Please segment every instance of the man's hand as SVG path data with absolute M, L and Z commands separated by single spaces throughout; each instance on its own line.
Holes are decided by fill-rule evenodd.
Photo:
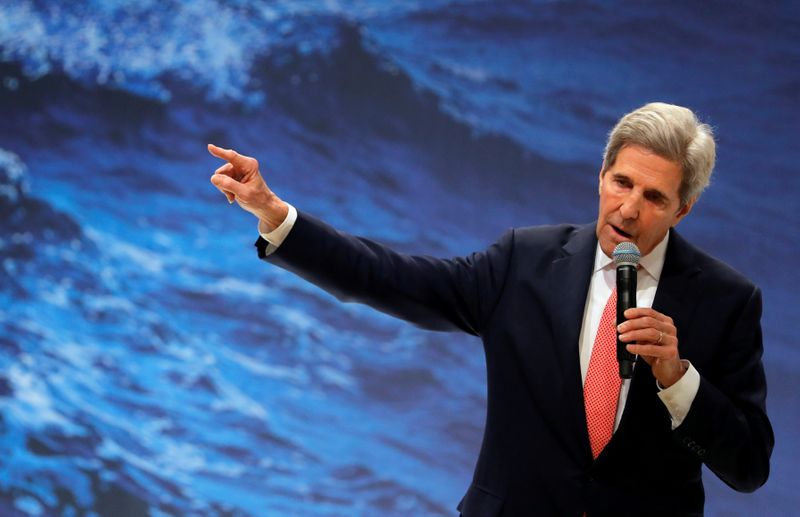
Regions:
M 618 326 L 621 342 L 632 343 L 625 346 L 630 353 L 637 354 L 651 366 L 654 375 L 661 386 L 665 388 L 670 387 L 682 377 L 686 370 L 679 356 L 677 330 L 671 318 L 650 308 L 632 308 L 625 311 L 626 321 Z
M 212 176 L 211 181 L 227 198 L 231 204 L 235 200 L 242 208 L 253 214 L 266 224 L 269 230 L 273 230 L 283 222 L 288 213 L 288 205 L 277 197 L 269 188 L 260 173 L 257 160 L 251 157 L 241 155 L 230 149 L 224 149 L 209 143 L 208 149 L 211 154 L 228 162 L 218 168 Z

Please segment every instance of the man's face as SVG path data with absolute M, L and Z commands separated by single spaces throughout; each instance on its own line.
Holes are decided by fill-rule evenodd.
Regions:
M 694 199 L 684 206 L 680 204 L 679 191 L 682 175 L 679 165 L 661 157 L 640 146 L 624 146 L 618 154 L 615 163 L 600 175 L 600 189 L 599 212 L 596 232 L 602 251 L 610 257 L 617 244 L 624 241 L 635 242 L 643 256 L 649 254 L 662 239 L 670 228 L 676 225 L 691 209 Z

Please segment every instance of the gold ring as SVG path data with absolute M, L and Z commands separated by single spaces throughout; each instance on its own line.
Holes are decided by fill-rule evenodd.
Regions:
M 664 334 L 664 332 L 663 331 L 659 331 L 660 333 L 658 340 L 657 339 L 656 344 L 660 344 L 663 338 Z

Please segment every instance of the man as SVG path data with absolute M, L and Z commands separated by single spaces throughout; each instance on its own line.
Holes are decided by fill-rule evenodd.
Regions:
M 760 290 L 741 275 L 689 244 L 674 230 L 708 184 L 716 155 L 711 130 L 684 107 L 653 102 L 623 117 L 610 134 L 599 178 L 599 214 L 596 223 L 513 229 L 486 250 L 461 259 L 447 260 L 402 255 L 371 241 L 343 234 L 280 200 L 263 182 L 256 160 L 210 145 L 209 152 L 227 161 L 210 179 L 215 186 L 259 219 L 258 256 L 306 278 L 343 299 L 357 300 L 430 329 L 465 331 L 482 337 L 487 363 L 488 405 L 484 438 L 473 481 L 458 507 L 463 516 L 592 515 L 702 515 L 704 503 L 701 469 L 703 462 L 734 490 L 753 491 L 766 481 L 774 438 L 765 410 L 766 384 L 761 359 Z M 626 310 L 626 322 L 614 328 L 615 269 L 610 257 L 617 243 L 633 241 L 643 254 L 638 275 L 637 308 Z M 630 352 L 639 355 L 632 380 L 619 381 L 613 347 L 617 331 Z

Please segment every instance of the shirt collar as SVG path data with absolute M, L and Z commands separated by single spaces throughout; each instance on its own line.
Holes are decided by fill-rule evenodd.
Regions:
M 641 258 L 640 263 L 641 268 L 645 271 L 657 281 L 660 280 L 660 276 L 664 265 L 667 246 L 669 239 L 669 231 L 665 236 L 655 247 L 650 253 Z M 593 273 L 613 265 L 613 260 L 603 252 L 598 241 L 596 249 Z

